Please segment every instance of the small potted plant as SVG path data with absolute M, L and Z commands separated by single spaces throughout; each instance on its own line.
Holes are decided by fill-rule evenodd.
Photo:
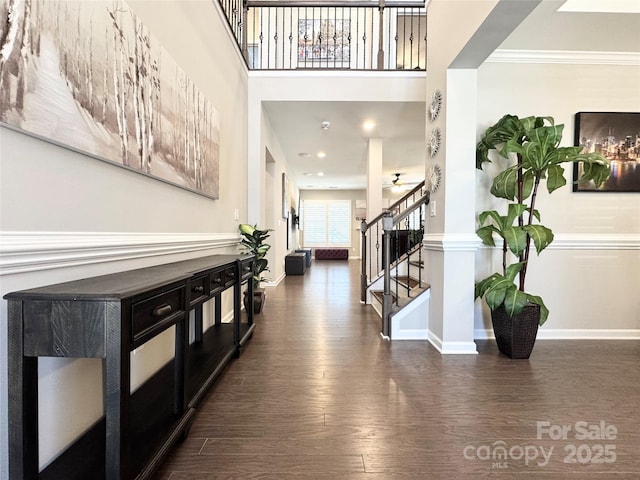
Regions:
M 254 255 L 255 259 L 253 263 L 253 275 L 252 279 L 253 285 L 253 309 L 254 313 L 259 314 L 262 310 L 266 296 L 264 290 L 260 287 L 262 282 L 268 280 L 263 276 L 263 272 L 269 271 L 266 255 L 272 246 L 264 242 L 270 235 L 270 230 L 259 230 L 256 225 L 243 224 L 239 224 L 239 230 L 243 237 L 241 241 L 245 253 L 250 253 Z M 245 308 L 248 308 L 248 301 L 245 290 Z
M 479 214 L 479 227 L 476 232 L 484 245 L 495 246 L 494 234 L 502 239 L 502 269 L 475 284 L 475 298 L 483 297 L 491 310 L 493 327 L 499 351 L 512 358 L 529 358 L 534 345 L 538 329 L 547 319 L 549 312 L 541 297 L 525 291 L 525 281 L 531 253 L 531 241 L 538 254 L 552 242 L 554 235 L 550 229 L 540 224 L 541 216 L 536 207 L 536 199 L 540 185 L 545 182 L 549 194 L 566 184 L 563 164 L 582 163 L 584 173 L 578 181 L 582 182 L 593 181 L 597 187 L 610 177 L 610 164 L 602 155 L 595 153 L 582 153 L 583 148 L 574 146 L 560 147 L 563 125 L 555 125 L 552 117 L 533 117 L 521 118 L 511 115 L 506 115 L 486 130 L 476 148 L 476 167 L 482 170 L 484 162 L 490 162 L 489 151 L 496 150 L 502 158 L 507 160 L 504 167 L 493 180 L 490 192 L 494 196 L 507 201 L 506 213 L 500 213 L 496 210 L 484 211 Z

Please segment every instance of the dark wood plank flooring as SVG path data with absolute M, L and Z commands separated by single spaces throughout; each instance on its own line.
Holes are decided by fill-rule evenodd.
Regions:
M 164 480 L 278 479 L 339 479 L 374 480 L 398 478 L 433 479 L 640 479 L 640 341 L 538 341 L 531 359 L 514 361 L 499 355 L 493 342 L 479 342 L 480 355 L 442 356 L 427 342 L 386 342 L 379 335 L 380 321 L 372 309 L 359 303 L 359 262 L 352 260 L 315 262 L 304 276 L 289 276 L 276 288 L 268 289 L 264 312 L 256 318 L 257 330 L 238 360 L 232 362 L 201 405 L 188 438 L 174 449 L 154 478 Z M 569 425 L 566 439 L 550 439 L 546 430 L 538 434 L 538 422 L 547 422 L 552 432 Z M 582 421 L 595 436 L 603 432 L 608 438 L 581 439 Z M 605 421 L 605 432 L 595 431 Z M 506 447 L 506 458 L 498 456 Z

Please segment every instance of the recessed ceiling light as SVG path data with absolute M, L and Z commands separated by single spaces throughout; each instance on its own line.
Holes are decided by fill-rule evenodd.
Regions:
M 364 130 L 369 131 L 376 127 L 375 126 L 377 125 L 371 120 L 367 120 L 363 123 L 362 127 Z
M 317 153 L 317 157 L 320 158 L 324 158 L 326 157 L 326 153 L 322 151 L 321 151 Z
M 308 172 L 303 174 L 306 176 L 312 176 L 315 174 Z
M 299 156 L 303 158 L 308 158 L 312 155 L 310 153 L 306 152 L 300 152 L 302 153 L 298 153 L 298 157 Z
M 320 176 L 324 176 L 324 173 L 322 172 L 318 172 L 317 175 Z

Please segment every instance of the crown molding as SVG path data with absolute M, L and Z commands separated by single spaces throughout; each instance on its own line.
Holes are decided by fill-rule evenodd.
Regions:
M 527 63 L 550 64 L 574 64 L 597 65 L 640 66 L 640 52 L 616 52 L 582 51 L 552 50 L 526 50 L 498 49 L 486 59 L 486 63 Z
M 0 233 L 0 276 L 66 267 L 133 259 L 163 255 L 186 253 L 239 245 L 240 234 L 166 233 L 81 232 L 28 232 L 10 231 Z

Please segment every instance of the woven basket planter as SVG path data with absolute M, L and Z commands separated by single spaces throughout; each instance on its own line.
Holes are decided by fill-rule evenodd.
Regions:
M 495 336 L 499 351 L 510 358 L 515 359 L 528 359 L 534 347 L 538 329 L 540 316 L 540 309 L 539 305 L 533 304 L 529 304 L 517 315 L 510 317 L 507 313 L 503 305 L 492 312 L 492 323 Z

